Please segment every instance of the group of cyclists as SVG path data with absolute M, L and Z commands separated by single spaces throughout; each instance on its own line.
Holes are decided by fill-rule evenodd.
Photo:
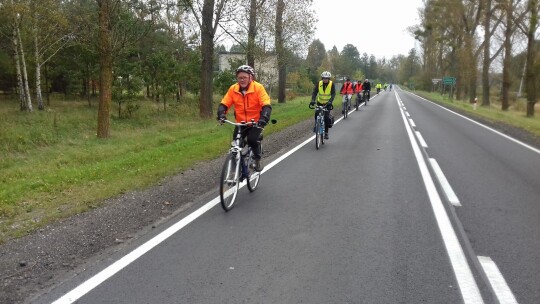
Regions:
M 326 106 L 328 111 L 325 111 L 325 133 L 324 138 L 329 140 L 329 131 L 331 111 L 333 108 L 333 101 L 335 97 L 335 85 L 331 80 L 331 73 L 328 71 L 324 71 L 321 75 L 321 79 L 315 86 L 312 92 L 312 96 L 310 104 L 312 106 L 316 104 L 319 106 Z M 364 100 L 368 101 L 370 97 L 371 84 L 367 78 L 363 81 L 352 83 L 350 78 L 347 77 L 341 88 L 340 93 L 342 95 L 343 103 L 347 102 L 350 107 L 350 101 L 353 94 L 357 94 L 357 98 L 361 101 Z
M 243 65 L 236 69 L 236 75 L 237 83 L 231 85 L 218 107 L 217 118 L 222 124 L 226 119 L 226 115 L 230 108 L 234 106 L 234 115 L 237 122 L 248 122 L 253 121 L 257 122 L 256 126 L 243 128 L 235 127 L 233 138 L 235 138 L 238 132 L 242 132 L 242 137 L 247 139 L 247 143 L 253 152 L 255 163 L 255 170 L 260 172 L 263 168 L 261 161 L 261 151 L 259 143 L 262 131 L 269 121 L 272 110 L 270 98 L 263 85 L 255 80 L 256 75 L 254 70 L 251 66 Z M 316 105 L 326 107 L 325 116 L 325 139 L 329 138 L 330 114 L 333 107 L 333 103 L 336 93 L 335 83 L 331 79 L 332 75 L 328 70 L 321 73 L 321 80 L 315 84 L 312 95 L 310 106 Z M 343 101 L 350 101 L 353 94 L 357 94 L 357 98 L 361 101 L 365 101 L 366 105 L 370 98 L 371 84 L 367 78 L 363 81 L 351 82 L 350 78 L 346 78 L 346 80 L 341 88 L 340 93 L 343 97 Z M 378 94 L 383 85 L 378 82 L 376 86 Z M 384 90 L 389 86 L 384 83 Z M 391 83 L 389 88 L 392 89 Z

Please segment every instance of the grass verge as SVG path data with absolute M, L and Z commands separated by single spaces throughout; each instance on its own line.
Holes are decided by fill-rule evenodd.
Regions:
M 443 104 L 452 108 L 464 111 L 475 117 L 481 118 L 496 123 L 502 123 L 526 130 L 540 139 L 540 113 L 536 112 L 534 117 L 526 117 L 526 113 L 523 109 L 526 107 L 524 105 L 516 107 L 520 111 L 512 109 L 503 112 L 499 103 L 492 102 L 490 106 L 481 106 L 478 103 L 476 111 L 471 103 L 452 99 L 445 95 L 444 96 L 439 93 L 433 93 L 421 91 L 415 91 L 414 93 L 427 99 Z M 537 111 L 540 107 L 537 104 Z M 517 101 L 523 103 L 525 101 Z
M 194 166 L 198 162 L 216 158 L 225 153 L 229 146 L 232 129 L 221 126 L 213 119 L 199 119 L 197 101 L 193 99 L 169 105 L 165 111 L 162 104 L 141 100 L 139 110 L 129 119 L 113 117 L 111 121 L 111 137 L 107 139 L 96 139 L 97 109 L 88 107 L 87 103 L 82 101 L 56 101 L 44 111 L 20 112 L 15 101 L 0 101 L 0 114 L 5 118 L 0 121 L 0 217 L 0 244 L 12 238 L 20 237 L 56 220 L 98 207 L 106 199 L 131 190 L 149 187 L 166 177 L 183 171 Z M 307 107 L 309 98 L 297 98 L 284 104 L 273 104 L 272 118 L 278 120 L 278 124 L 267 127 L 264 134 L 269 135 L 309 118 L 314 114 Z

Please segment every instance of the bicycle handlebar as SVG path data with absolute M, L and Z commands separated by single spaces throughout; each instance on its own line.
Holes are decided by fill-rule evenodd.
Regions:
M 226 123 L 236 126 L 242 126 L 253 127 L 263 129 L 265 128 L 259 126 L 258 123 L 259 122 L 252 119 L 250 122 L 243 122 L 243 121 L 239 123 L 235 122 L 226 119 L 224 120 L 219 120 L 219 121 L 221 124 Z M 269 122 L 272 124 L 276 124 L 277 122 L 277 120 L 273 119 Z
M 243 122 L 243 121 L 239 123 L 235 122 L 225 119 L 226 120 L 221 120 L 219 121 L 221 124 L 226 123 L 236 126 L 241 126 L 254 127 L 262 129 L 264 129 L 256 124 L 259 122 L 253 120 L 253 118 L 251 122 Z
M 307 106 L 311 109 L 320 109 L 324 111 L 328 111 L 327 107 L 325 106 L 327 105 L 317 105 L 313 106 L 310 104 Z

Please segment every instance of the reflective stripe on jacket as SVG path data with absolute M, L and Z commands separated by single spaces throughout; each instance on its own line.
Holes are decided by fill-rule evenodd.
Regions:
M 244 95 L 240 91 L 240 87 L 238 83 L 231 86 L 221 101 L 229 110 L 231 106 L 234 106 L 235 116 L 237 122 L 242 122 L 240 121 L 248 122 L 252 119 L 258 121 L 260 117 L 260 113 L 263 106 L 271 104 L 269 95 L 267 93 L 263 85 L 253 80 L 249 85 L 248 89 Z
M 319 81 L 319 89 L 317 97 L 317 102 L 320 104 L 325 104 L 330 100 L 331 96 L 332 81 L 330 80 L 327 85 L 326 88 L 327 89 L 324 89 L 323 80 Z

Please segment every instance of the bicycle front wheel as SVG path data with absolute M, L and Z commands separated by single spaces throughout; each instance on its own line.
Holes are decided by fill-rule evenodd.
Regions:
M 316 149 L 319 149 L 321 143 L 322 137 L 320 130 L 321 130 L 320 120 L 321 119 L 317 118 L 315 126 L 315 143 Z
M 237 158 L 235 154 L 229 154 L 226 159 L 222 169 L 220 185 L 220 199 L 222 207 L 226 212 L 232 209 L 236 198 L 239 187 L 240 171 L 240 163 Z
M 261 172 L 256 171 L 255 168 L 255 162 L 253 158 L 251 157 L 252 153 L 250 153 L 248 165 L 248 170 L 247 187 L 250 192 L 256 191 L 255 190 L 257 186 L 258 186 L 261 174 Z

